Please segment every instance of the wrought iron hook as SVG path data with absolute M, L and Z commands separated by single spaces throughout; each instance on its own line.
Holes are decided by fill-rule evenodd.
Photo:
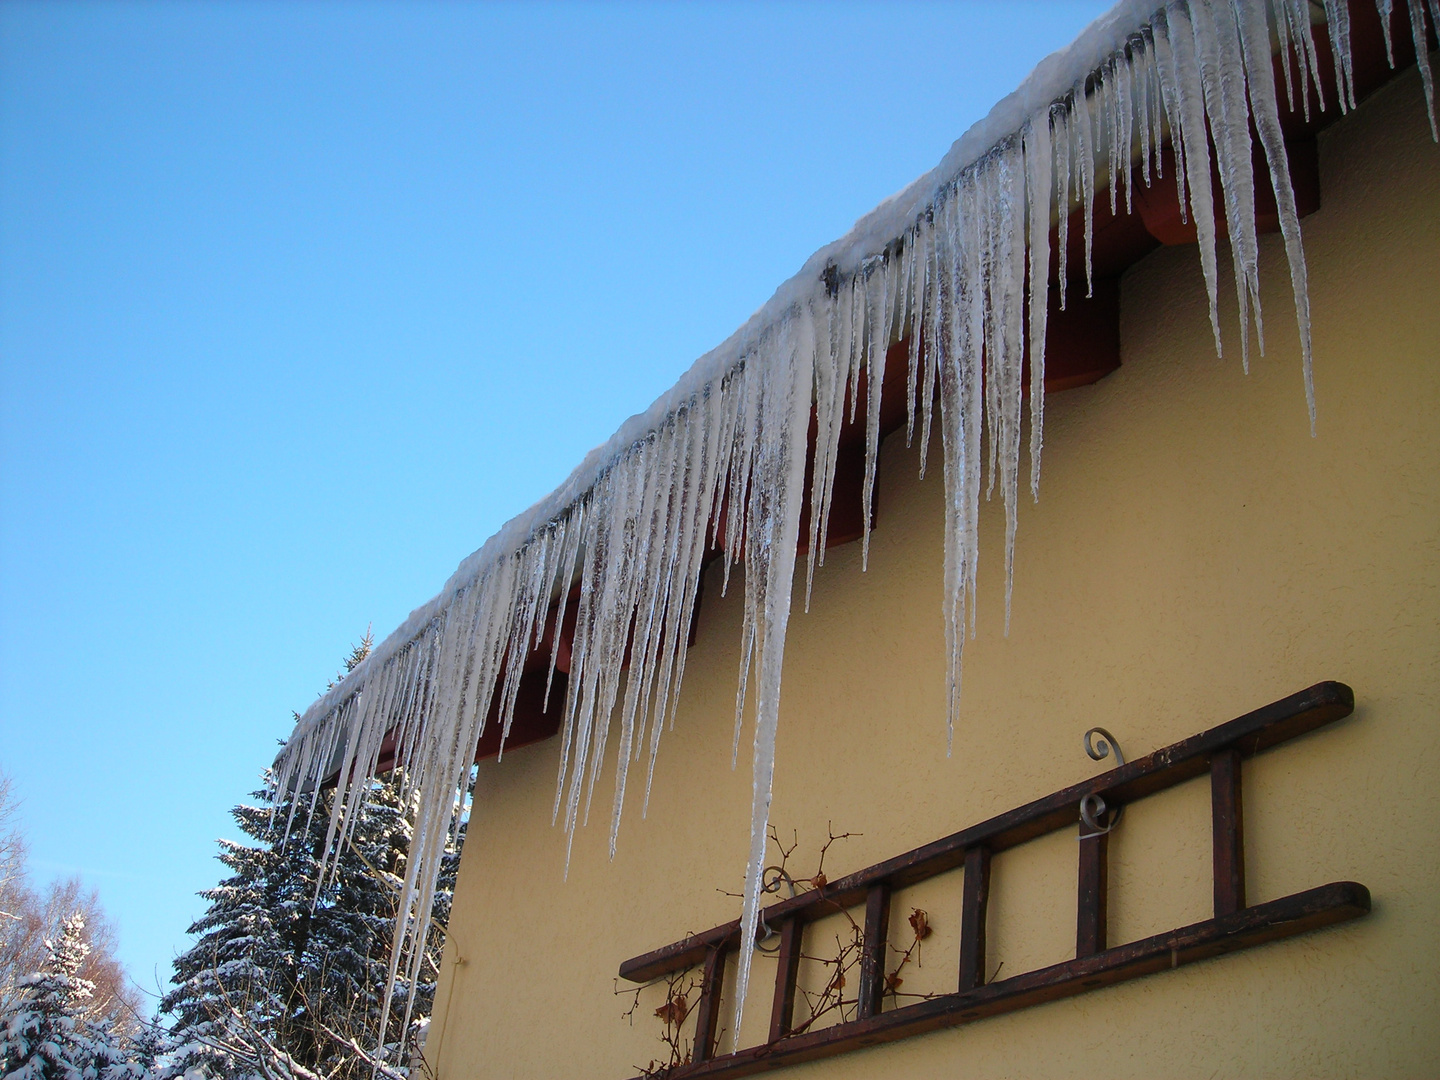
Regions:
M 1125 759 L 1117 740 L 1109 731 L 1102 727 L 1097 726 L 1085 731 L 1082 741 L 1085 751 L 1090 758 L 1098 762 L 1113 753 L 1116 760 L 1116 767 L 1125 765 Z M 1096 734 L 1101 737 L 1098 743 L 1091 741 Z
M 1080 834 L 1078 840 L 1084 840 L 1109 833 L 1117 826 L 1123 813 L 1123 806 L 1116 807 L 1107 824 L 1102 824 L 1107 814 L 1107 804 L 1099 794 L 1084 796 L 1080 802 L 1079 811 L 1082 824 L 1091 831 Z M 1086 731 L 1082 738 L 1082 744 L 1087 755 L 1094 761 L 1100 761 L 1113 754 L 1117 767 L 1125 765 L 1125 758 L 1116 738 L 1105 728 L 1097 726 Z M 1101 737 L 1097 742 L 1093 737 L 1097 735 Z
M 782 883 L 788 886 L 789 893 L 792 898 L 797 894 L 796 884 L 793 878 L 783 866 L 771 865 L 762 869 L 760 893 L 765 894 L 778 893 Z M 771 948 L 765 948 L 765 943 L 779 936 L 779 932 L 770 927 L 766 921 L 763 910 L 759 914 L 760 927 L 764 931 L 755 944 L 755 949 L 764 953 L 771 954 L 778 952 L 780 945 L 779 941 Z
M 781 943 L 777 940 L 772 947 L 766 948 L 766 942 L 779 937 L 779 932 L 768 926 L 763 910 L 759 914 L 759 923 L 762 933 L 754 945 L 755 950 L 768 954 L 778 953 Z
M 773 865 L 765 867 L 762 871 L 760 892 L 763 894 L 778 893 L 782 882 L 788 886 L 789 894 L 792 898 L 797 895 L 797 888 L 794 879 L 783 866 Z

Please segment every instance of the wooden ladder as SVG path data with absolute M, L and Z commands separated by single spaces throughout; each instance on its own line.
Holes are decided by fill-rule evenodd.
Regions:
M 669 1078 L 740 1076 L 779 1068 L 1031 1006 L 1359 917 L 1371 909 L 1369 890 L 1354 881 L 1335 882 L 1254 906 L 1246 906 L 1240 762 L 1258 752 L 1351 714 L 1354 692 L 1341 682 L 1325 682 L 961 831 L 764 908 L 763 924 L 779 934 L 777 974 L 767 1042 L 728 1054 L 716 1055 L 727 956 L 741 944 L 738 919 L 623 962 L 620 976 L 639 984 L 703 964 L 692 1061 L 664 1073 Z M 1116 810 L 1209 771 L 1211 781 L 1214 890 L 1214 918 L 1111 948 L 1106 944 L 1108 835 L 1080 823 L 1075 959 L 985 983 L 986 920 L 992 855 L 1080 822 L 1081 801 L 1097 797 Z M 890 898 L 900 889 L 963 867 L 958 987 L 955 991 L 882 1012 Z M 865 914 L 860 979 L 854 1018 L 825 1028 L 791 1031 L 805 925 L 822 917 L 863 904 Z

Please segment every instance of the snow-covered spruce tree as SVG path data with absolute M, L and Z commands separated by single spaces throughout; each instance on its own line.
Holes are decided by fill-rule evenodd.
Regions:
M 32 886 L 28 872 L 26 843 L 10 778 L 0 771 L 0 1011 L 18 994 L 19 980 L 40 970 L 50 957 L 46 942 L 61 939 L 65 920 L 79 913 L 84 919 L 84 935 L 89 951 L 79 975 L 94 985 L 94 992 L 85 1005 L 85 1014 L 93 1018 L 115 1013 L 127 1018 L 137 1014 L 134 993 L 123 968 L 115 956 L 117 941 L 115 929 L 103 911 L 97 890 L 87 889 L 78 877 L 53 881 L 41 890 Z
M 447 847 L 443 871 L 436 888 L 426 963 L 415 988 L 398 979 L 388 1009 L 385 995 L 397 907 L 412 836 L 413 800 L 402 799 L 403 776 L 395 773 L 372 779 L 363 811 L 335 859 L 333 871 L 309 920 L 306 946 L 298 955 L 297 1000 L 289 1050 L 307 1065 L 331 1075 L 348 1076 L 371 1068 L 373 1063 L 355 1050 L 363 1046 L 367 1055 L 378 1047 L 387 1067 L 407 1067 L 415 1032 L 425 1030 L 431 1010 L 465 826 Z M 344 661 L 346 674 L 367 657 L 374 641 L 369 631 Z M 315 818 L 328 824 L 331 792 L 323 793 Z M 411 1020 L 409 1033 L 403 1027 L 407 1012 Z
M 237 1068 L 229 1047 L 236 1009 L 270 1027 L 278 1011 L 278 998 L 271 987 L 267 962 L 273 949 L 278 951 L 267 897 L 268 857 L 263 849 L 221 840 L 218 858 L 234 875 L 198 895 L 210 903 L 206 912 L 187 929 L 200 940 L 173 962 L 172 990 L 162 999 L 161 1008 L 172 1017 L 172 1032 L 178 1046 L 167 1073 L 177 1075 L 199 1068 L 215 1078 L 246 1075 Z M 252 808 L 237 806 L 232 813 L 244 830 L 245 824 L 240 811 Z
M 153 1075 L 159 1070 L 161 1061 L 172 1047 L 172 1041 L 168 1032 L 163 1026 L 158 1013 L 148 1021 L 140 1024 L 130 1037 L 128 1049 L 130 1059 L 139 1070 L 141 1076 Z
M 82 1017 L 85 1038 L 90 1052 L 88 1067 L 85 1072 L 85 1080 L 150 1080 L 154 1068 L 144 1065 L 137 1055 L 134 1043 L 126 1032 L 127 1028 L 119 1024 L 115 1015 L 100 1020 Z
M 94 992 L 94 984 L 80 975 L 90 950 L 84 934 L 84 918 L 78 913 L 64 920 L 59 938 L 46 941 L 48 956 L 40 970 L 18 980 L 18 992 L 8 1001 L 0 1020 L 0 1075 L 6 1080 L 145 1080 L 147 1071 L 133 1060 L 127 1052 L 113 1018 L 96 1019 L 86 1015 L 86 1007 Z
M 411 1047 L 402 1027 L 407 1010 L 411 1017 L 411 1033 L 425 1028 L 433 1003 L 444 931 L 448 923 L 465 826 L 448 847 L 437 884 L 432 912 L 432 930 L 419 983 L 413 988 L 399 981 L 387 1016 L 384 994 L 400 890 L 411 838 L 410 807 L 402 803 L 396 776 L 373 781 L 366 807 L 346 848 L 338 855 L 335 885 L 311 921 L 309 945 L 302 959 L 301 987 L 307 1007 L 307 1021 L 334 1041 L 339 1038 L 373 1047 L 385 1017 L 384 1043 L 388 1063 L 403 1062 Z
M 200 940 L 174 963 L 173 989 L 161 1003 L 172 1019 L 175 1045 L 161 1077 L 173 1077 L 199 1070 L 217 1080 L 299 1077 L 314 1073 L 341 1080 L 373 1073 L 377 1043 L 386 1047 L 380 1058 L 388 1068 L 405 1067 L 409 1046 L 399 1025 L 409 1003 L 413 1022 L 422 1026 L 431 1009 L 441 940 L 432 934 L 432 962 L 415 992 L 401 982 L 382 1038 L 381 1025 L 397 897 L 409 848 L 411 827 L 396 776 L 372 780 L 368 803 L 322 884 L 317 882 L 318 859 L 328 832 L 331 792 L 322 790 L 312 806 L 310 794 L 272 805 L 270 785 L 254 794 L 255 804 L 238 806 L 231 811 L 242 832 L 256 843 L 221 842 L 220 859 L 235 873 L 216 887 L 201 893 L 211 906 L 189 929 Z M 458 858 L 457 847 L 435 900 L 439 926 L 445 926 Z M 349 670 L 369 653 L 369 634 L 345 661 Z
M 288 1027 L 296 988 L 297 958 L 304 949 L 316 887 L 315 847 L 323 841 L 323 824 L 301 813 L 288 839 L 282 832 L 291 807 L 288 802 L 277 806 L 273 826 L 268 787 L 254 793 L 255 804 L 237 805 L 231 812 L 242 833 L 260 843 L 246 844 L 221 839 L 218 857 L 233 875 L 199 894 L 210 903 L 205 913 L 188 928 L 198 942 L 173 962 L 172 990 L 162 999 L 161 1009 L 171 1017 L 175 1046 L 164 1075 L 181 1075 L 199 1069 L 212 1078 L 232 1080 L 258 1075 L 253 1055 L 289 1041 Z
M 396 901 L 411 831 L 395 784 L 379 780 L 371 785 L 369 803 L 337 861 L 335 877 L 311 919 L 309 942 L 300 959 L 298 1031 L 309 1036 L 314 1044 L 303 1048 L 307 1059 L 320 1063 L 337 1051 L 337 1045 L 350 1040 L 368 1048 L 376 1046 L 385 1005 L 384 996 L 388 972 L 388 949 L 396 919 Z M 402 1013 L 406 988 L 398 987 L 397 1006 Z M 398 1042 L 398 1032 L 386 1030 L 385 1044 Z

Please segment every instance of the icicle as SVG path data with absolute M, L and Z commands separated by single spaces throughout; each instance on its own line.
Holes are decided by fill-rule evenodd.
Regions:
M 629 673 L 621 707 L 620 734 L 609 842 L 610 857 L 614 859 L 622 813 L 628 772 L 635 747 L 637 721 L 643 735 L 645 716 L 643 703 L 648 700 L 653 663 L 659 644 L 659 619 L 668 576 L 662 572 L 673 534 L 670 518 L 677 508 L 677 471 L 683 467 L 679 459 L 685 442 L 685 417 L 680 415 L 658 435 L 654 452 L 659 466 L 652 475 L 643 477 L 645 502 L 636 524 L 634 565 L 643 571 L 636 577 L 632 591 L 633 621 L 625 619 L 631 632 Z M 603 752 L 595 759 L 597 763 L 603 759 Z
M 658 599 L 659 608 L 656 656 L 661 667 L 654 669 L 657 659 L 647 659 L 646 677 L 641 693 L 642 708 L 650 707 L 650 724 L 662 728 L 668 703 L 677 643 L 688 643 L 692 605 L 687 602 L 699 572 L 698 560 L 701 553 L 696 540 L 704 528 L 700 515 L 705 491 L 709 488 L 708 461 L 711 453 L 708 433 L 711 428 L 704 398 L 697 397 L 685 415 L 683 446 L 678 446 L 681 485 L 674 497 L 672 516 L 666 526 L 669 542 L 664 555 L 663 590 Z M 640 760 L 640 748 L 637 740 L 636 760 Z M 653 700 L 651 696 L 652 682 L 655 686 Z M 645 733 L 642 721 L 640 735 Z
M 1288 0 L 1274 0 L 1274 10 L 1276 33 L 1278 39 L 1279 53 L 1286 90 L 1287 109 L 1293 112 L 1295 108 L 1294 77 L 1292 71 L 1291 50 L 1292 46 L 1290 21 L 1292 17 L 1292 11 Z M 1305 57 L 1298 39 L 1294 44 L 1296 54 L 1300 59 L 1301 75 L 1305 70 Z M 1306 119 L 1308 123 L 1308 100 L 1304 100 L 1304 106 Z
M 1258 281 L 1258 243 L 1255 224 L 1254 182 L 1245 75 L 1234 14 L 1229 4 L 1208 0 L 1196 0 L 1192 4 L 1195 38 L 1207 115 L 1216 147 L 1234 272 L 1241 333 L 1242 368 L 1249 373 L 1249 313 L 1253 304 L 1260 351 L 1264 350 Z
M 1301 350 L 1303 376 L 1312 436 L 1315 430 L 1315 402 L 1313 389 L 1308 279 L 1300 232 L 1299 217 L 1289 173 L 1288 158 L 1281 129 L 1269 49 L 1269 37 L 1263 10 L 1256 5 L 1242 5 L 1240 30 L 1253 119 L 1265 151 L 1290 268 Z
M 1126 214 L 1131 214 L 1133 210 L 1133 196 L 1131 181 L 1131 158 L 1133 147 L 1134 105 L 1132 101 L 1132 79 L 1130 61 L 1123 55 L 1116 60 L 1116 106 L 1118 113 L 1118 149 L 1116 170 L 1112 175 L 1112 185 L 1119 183 L 1124 185 Z
M 543 623 L 543 607 L 549 595 L 545 585 L 549 563 L 551 532 L 545 529 L 532 545 L 518 553 L 523 584 L 514 598 L 510 640 L 507 645 L 506 655 L 516 659 L 506 666 L 501 694 L 499 718 L 501 729 L 499 755 L 502 759 L 511 728 L 523 670 L 523 662 L 529 651 L 529 643 L 535 635 L 537 623 Z
M 1142 35 L 1141 44 L 1136 51 L 1134 61 L 1140 71 L 1137 80 L 1137 106 L 1139 113 L 1139 133 L 1141 144 L 1142 180 L 1147 189 L 1151 187 L 1152 121 L 1151 82 L 1153 75 L 1153 49 L 1149 41 Z M 1155 140 L 1158 149 L 1159 138 Z
M 641 693 L 642 708 L 648 705 L 651 710 L 649 722 L 655 730 L 662 728 L 668 704 L 677 648 L 681 653 L 688 642 L 695 585 L 700 569 L 703 535 L 703 517 L 709 516 L 709 504 L 705 497 L 710 488 L 709 463 L 714 451 L 710 435 L 714 427 L 705 398 L 697 398 L 686 415 L 680 472 L 683 480 L 668 528 L 671 541 L 665 554 L 666 563 L 657 649 L 659 669 L 653 669 L 654 659 L 648 659 L 645 683 Z M 651 784 L 647 774 L 646 805 Z M 651 699 L 652 680 L 656 688 Z M 641 754 L 637 744 L 636 761 Z
M 998 172 L 991 159 L 976 172 L 983 209 L 975 218 L 982 232 L 979 249 L 982 263 L 976 284 L 983 312 L 983 323 L 978 339 L 986 366 L 983 386 L 986 445 L 988 449 L 986 499 L 992 499 L 998 475 L 998 464 L 1003 437 L 1002 432 L 1001 381 L 998 377 L 1003 361 L 994 351 L 999 345 L 1001 334 L 996 324 L 1000 315 L 990 287 L 997 272 L 997 232 L 1001 224 L 984 211 L 993 209 L 998 203 Z
M 1183 5 L 1176 3 L 1167 7 L 1169 55 L 1174 67 L 1173 78 L 1169 80 L 1175 91 L 1176 105 L 1171 124 L 1179 120 L 1184 151 L 1184 173 L 1199 244 L 1203 274 L 1209 301 L 1210 318 L 1218 357 L 1222 352 L 1218 313 L 1218 274 L 1216 254 L 1217 235 L 1214 214 L 1210 157 L 1200 71 L 1196 55 L 1194 34 L 1189 13 Z
M 833 278 L 827 283 L 824 304 L 826 312 L 826 357 L 815 368 L 815 406 L 817 418 L 817 433 L 814 467 L 812 475 L 809 538 L 810 549 L 807 555 L 807 581 L 805 607 L 808 612 L 815 565 L 824 565 L 824 553 L 828 538 L 828 526 L 836 469 L 839 440 L 844 421 L 844 407 L 848 370 L 841 372 L 839 362 L 839 312 L 837 304 L 839 286 Z
M 1073 90 L 1074 102 L 1072 116 L 1076 119 L 1075 131 L 1078 178 L 1077 187 L 1083 208 L 1085 265 L 1087 289 L 1086 294 L 1087 298 L 1093 297 L 1093 236 L 1094 230 L 1093 209 L 1095 177 L 1095 143 L 1088 100 L 1083 79 Z
M 1115 216 L 1118 210 L 1117 201 L 1119 186 L 1119 136 L 1120 126 L 1116 98 L 1118 80 L 1113 60 L 1104 69 L 1094 89 L 1100 118 L 1099 122 L 1104 131 L 1106 142 L 1106 153 L 1107 193 L 1111 217 Z M 1100 128 L 1097 128 L 1097 143 Z
M 759 630 L 757 620 L 759 584 L 753 571 L 754 564 L 750 561 L 752 536 L 747 529 L 746 538 L 746 561 L 747 565 L 741 629 L 740 664 L 738 673 L 732 746 L 731 769 L 738 767 L 738 754 L 743 727 L 744 709 L 753 668 Z M 734 511 L 738 515 L 743 512 L 737 506 Z
M 1060 311 L 1066 311 L 1067 277 L 1069 225 L 1071 216 L 1071 202 L 1070 185 L 1072 148 L 1070 133 L 1070 110 L 1062 105 L 1053 111 L 1053 130 L 1057 176 L 1056 193 L 1058 290 Z
M 560 548 L 562 554 L 557 566 L 565 568 L 556 579 L 559 592 L 558 603 L 553 627 L 551 652 L 547 670 L 546 685 L 542 705 L 542 710 L 547 710 L 556 666 L 562 646 L 562 635 L 570 591 L 570 583 L 573 579 L 581 547 L 585 518 L 585 502 L 577 506 L 569 519 L 565 523 L 564 547 Z
M 842 287 L 842 355 L 846 373 L 848 392 L 848 402 L 847 415 L 849 423 L 854 423 L 857 413 L 859 394 L 859 376 L 864 356 L 864 297 L 858 271 Z
M 884 314 L 888 296 L 889 270 L 887 261 L 882 259 L 873 269 L 866 283 L 867 339 L 867 384 L 866 449 L 862 503 L 862 572 L 868 569 L 871 515 L 879 453 L 879 431 L 882 395 L 889 336 L 889 320 Z
M 673 459 L 669 449 L 674 427 L 667 425 L 634 456 L 635 514 L 624 522 L 625 554 L 620 563 L 623 570 L 615 607 L 616 621 L 610 625 L 611 657 L 605 695 L 598 711 L 596 750 L 591 759 L 591 773 L 587 785 L 585 820 L 587 825 L 594 788 L 604 763 L 612 718 L 628 656 L 627 698 L 632 685 L 636 693 L 645 680 L 648 630 L 640 623 L 650 589 L 659 587 L 657 559 L 664 527 L 659 519 L 673 488 Z M 633 741 L 634 708 L 621 707 L 621 729 L 624 748 L 616 775 L 618 797 L 623 796 L 624 778 Z M 618 823 L 618 807 L 611 838 L 612 858 Z
M 724 453 L 733 425 L 734 412 L 725 403 L 726 395 L 723 386 L 699 402 L 702 416 L 696 436 L 699 459 L 693 471 L 694 495 L 684 527 L 681 545 L 685 557 L 680 570 L 682 589 L 679 601 L 668 620 L 669 639 L 652 723 L 644 807 L 647 811 L 661 734 L 665 726 L 667 703 L 677 702 L 683 678 L 686 650 L 702 566 L 707 525 L 716 510 L 719 483 L 728 462 Z M 674 705 L 670 704 L 669 723 L 674 726 Z
M 1032 498 L 1038 501 L 1043 428 L 1046 329 L 1048 308 L 1049 224 L 1052 158 L 1049 110 L 1046 115 L 1037 118 L 1026 131 L 1024 146 L 1026 173 L 1026 205 L 1029 217 L 1029 277 L 1030 439 L 1030 485 Z
M 991 307 L 996 311 L 994 349 L 987 334 L 987 355 L 992 358 L 990 375 L 997 386 L 1000 411 L 1000 475 L 1006 519 L 1005 583 L 1005 633 L 1009 631 L 1013 582 L 1015 536 L 1018 523 L 1018 481 L 1021 433 L 1025 306 L 1025 262 L 1026 240 L 1025 197 L 1026 176 L 1018 139 L 1013 147 L 997 157 L 994 205 L 989 215 L 995 222 L 995 249 Z
M 794 312 L 781 327 L 778 355 L 766 366 L 762 437 L 757 456 L 758 494 L 746 509 L 753 559 L 747 563 L 747 574 L 764 578 L 763 609 L 756 617 L 763 629 L 757 666 L 758 681 L 752 776 L 751 832 L 743 908 L 732 1036 L 738 1049 L 759 913 L 760 889 L 772 788 L 782 669 L 796 553 L 805 464 L 813 353 L 797 345 L 795 321 L 804 315 Z
M 984 401 L 981 360 L 984 320 L 981 207 L 974 174 L 965 174 L 946 208 L 948 260 L 952 284 L 947 312 L 949 358 L 940 367 L 940 404 L 945 473 L 945 587 L 943 610 L 947 644 L 947 757 L 951 752 L 959 705 L 967 609 L 973 626 L 973 601 L 977 562 L 978 511 L 981 482 L 981 435 Z
M 581 784 L 590 737 L 590 724 L 594 706 L 595 682 L 587 669 L 595 642 L 594 624 L 600 620 L 603 601 L 595 599 L 603 590 L 611 527 L 610 522 L 614 516 L 616 470 L 612 469 L 597 485 L 594 495 L 594 512 L 587 523 L 575 633 L 572 648 L 570 682 L 564 713 L 557 792 L 566 789 L 567 773 L 571 780 L 565 798 L 564 827 L 568 837 L 566 863 L 567 871 Z
M 920 409 L 919 396 L 919 355 L 921 344 L 921 299 L 924 289 L 924 275 L 927 256 L 920 255 L 923 233 L 918 223 L 910 233 L 907 242 L 907 270 L 904 288 L 906 308 L 903 325 L 907 335 L 907 408 L 906 447 L 912 446 L 916 416 Z
M 749 366 L 743 366 L 732 381 L 732 389 L 736 396 L 736 410 L 727 478 L 721 505 L 726 508 L 726 534 L 723 539 L 725 573 L 722 580 L 722 596 L 727 593 L 730 569 L 741 547 L 744 519 L 740 509 L 746 503 L 757 431 L 759 394 L 753 387 L 757 380 Z
M 929 230 L 930 240 L 924 294 L 924 322 L 926 345 L 922 359 L 921 396 L 923 406 L 919 477 L 923 480 L 925 476 L 939 374 L 940 338 L 939 323 L 942 263 L 939 255 L 936 223 L 932 219 Z
M 1154 27 L 1155 67 L 1161 102 L 1171 136 L 1171 145 L 1175 160 L 1175 176 L 1181 221 L 1187 223 L 1189 203 L 1181 105 L 1178 92 L 1179 78 L 1177 63 L 1170 41 L 1168 10 L 1159 13 Z M 1160 137 L 1157 133 L 1157 165 L 1162 159 L 1159 148 Z M 1190 33 L 1186 23 L 1185 32 Z
M 1151 103 L 1151 120 L 1150 141 L 1153 157 L 1153 167 L 1157 178 L 1164 178 L 1163 152 L 1164 129 L 1167 122 L 1164 94 L 1160 79 L 1160 65 L 1158 60 L 1160 45 L 1157 41 L 1157 30 L 1153 24 L 1148 24 L 1143 28 L 1146 56 L 1146 72 L 1147 94 Z M 1157 15 L 1157 21 L 1163 18 L 1163 11 Z
M 1387 59 L 1391 69 L 1395 69 L 1395 63 L 1391 28 L 1392 0 L 1375 0 L 1376 8 L 1380 18 L 1385 43 Z
M 1408 0 L 1409 17 L 1413 40 L 1427 108 L 1427 113 L 1433 141 L 1440 142 L 1440 131 L 1437 127 L 1435 100 L 1435 89 L 1430 65 L 1424 0 Z M 1440 16 L 1436 16 L 1436 27 L 1440 31 Z
M 646 484 L 654 451 L 653 440 L 647 440 L 616 469 L 618 502 L 606 543 L 607 556 L 603 570 L 598 610 L 600 618 L 591 626 L 595 636 L 592 647 L 600 666 L 591 692 L 585 696 L 585 719 L 591 741 L 572 778 L 572 807 L 583 783 L 585 808 L 581 822 L 587 825 L 593 793 L 603 760 L 626 651 L 634 608 L 635 564 L 641 555 L 640 523 L 647 517 L 648 503 L 653 498 L 652 485 Z M 573 831 L 577 818 L 573 809 L 566 825 Z
M 1342 114 L 1356 106 L 1348 3 L 1343 0 L 1324 0 L 1324 6 L 1331 44 L 1334 67 L 1340 82 L 1337 92 Z M 1314 52 L 1315 48 L 1307 19 L 1305 29 L 1310 50 Z M 1320 82 L 1317 64 L 1315 77 L 1318 89 Z M 1440 12 L 1434 16 L 1440 23 Z

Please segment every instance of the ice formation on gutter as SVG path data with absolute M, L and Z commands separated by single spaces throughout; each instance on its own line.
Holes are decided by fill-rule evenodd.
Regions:
M 1279 43 L 1287 98 L 1320 85 L 1308 0 L 1193 0 L 1165 5 L 1124 0 L 1034 72 L 956 143 L 937 168 L 863 218 L 848 236 L 818 252 L 732 337 L 698 361 L 674 388 L 589 456 L 558 490 L 512 521 L 462 564 L 441 592 L 305 713 L 275 764 L 279 788 L 305 790 L 338 773 L 341 784 L 326 843 L 332 854 L 342 846 L 389 733 L 419 807 L 391 959 L 391 979 L 417 976 L 437 871 L 494 694 L 508 735 L 523 660 L 548 634 L 557 645 L 571 582 L 579 588 L 554 814 L 570 835 L 587 818 L 612 732 L 619 740 L 610 829 L 611 855 L 633 767 L 644 763 L 646 800 L 663 731 L 674 722 L 702 559 L 709 544 L 746 567 L 735 745 L 753 672 L 753 797 L 741 940 L 754 939 L 772 783 L 782 667 L 801 519 L 810 410 L 819 424 L 810 501 L 806 594 L 825 538 L 841 423 L 856 407 L 857 378 L 867 372 L 865 495 L 874 484 L 883 375 L 889 345 L 907 339 L 907 439 L 918 424 L 923 445 L 939 424 L 945 488 L 945 589 L 950 731 L 958 711 L 964 639 L 974 632 L 979 500 L 999 485 L 1006 516 L 1006 603 L 1008 623 L 1023 427 L 1022 361 L 1030 341 L 1030 489 L 1037 494 L 1042 440 L 1046 292 L 1026 285 L 1048 277 L 1050 227 L 1084 206 L 1083 237 L 1058 232 L 1062 298 L 1068 243 L 1084 243 L 1088 272 L 1094 194 L 1108 185 L 1112 207 L 1138 159 L 1145 182 L 1161 170 L 1161 140 L 1172 141 L 1183 214 L 1193 215 L 1218 353 L 1217 238 L 1210 155 L 1218 164 L 1239 308 L 1241 357 L 1248 363 L 1250 321 L 1263 350 L 1250 127 L 1258 133 L 1276 197 L 1293 287 L 1307 399 L 1314 420 L 1306 267 L 1280 123 L 1271 44 Z M 1324 0 L 1343 110 L 1354 104 L 1345 0 Z M 1433 127 L 1433 93 L 1425 46 L 1425 0 L 1407 0 Z M 752 951 L 741 949 L 734 1032 L 739 1032 Z M 1438 0 L 1428 0 L 1430 19 L 1440 25 Z

